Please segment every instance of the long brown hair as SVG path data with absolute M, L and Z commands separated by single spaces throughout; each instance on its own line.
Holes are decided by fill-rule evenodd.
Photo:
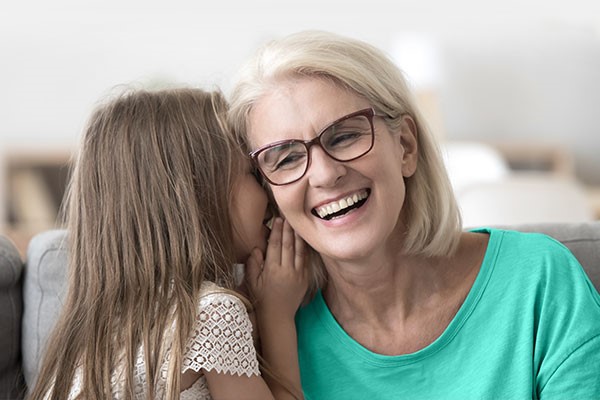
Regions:
M 82 389 L 80 398 L 103 399 L 112 397 L 111 374 L 118 364 L 124 366 L 123 398 L 134 398 L 134 371 L 138 349 L 143 345 L 147 378 L 146 394 L 153 399 L 161 367 L 169 351 L 169 365 L 165 398 L 179 398 L 182 356 L 195 316 L 201 284 L 206 279 L 232 289 L 234 281 L 230 267 L 234 262 L 228 201 L 233 177 L 240 171 L 242 155 L 224 123 L 227 106 L 222 93 L 191 89 L 170 89 L 157 91 L 136 90 L 124 93 L 96 110 L 89 121 L 75 165 L 68 193 L 67 222 L 70 249 L 68 294 L 61 316 L 49 341 L 37 384 L 31 394 L 31 398 L 40 399 L 50 392 L 50 399 L 67 399 L 76 371 L 80 367 Z M 168 350 L 164 335 L 172 328 L 174 333 Z

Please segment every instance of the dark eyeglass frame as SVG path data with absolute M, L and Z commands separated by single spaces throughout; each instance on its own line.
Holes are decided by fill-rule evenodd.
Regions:
M 271 184 L 277 186 L 284 186 L 296 182 L 304 177 L 311 163 L 310 148 L 314 145 L 318 145 L 324 152 L 329 157 L 339 162 L 349 162 L 357 159 L 369 153 L 373 147 L 375 132 L 374 128 L 373 117 L 378 116 L 385 116 L 376 113 L 371 106 L 370 108 L 362 109 L 341 117 L 329 124 L 319 132 L 317 136 L 310 140 L 292 139 L 283 140 L 267 144 L 249 153 L 253 163 L 264 179 Z M 371 130 L 371 142 L 369 148 L 361 154 L 355 157 L 348 159 L 339 159 L 330 154 L 321 142 L 321 136 L 333 126 L 346 120 L 358 116 L 365 116 L 369 122 Z M 306 166 L 302 174 L 297 178 L 289 182 L 283 183 L 276 183 L 271 181 L 263 171 L 258 160 L 258 156 L 263 152 L 271 148 L 287 144 L 294 144 L 299 143 L 306 147 L 307 157 Z

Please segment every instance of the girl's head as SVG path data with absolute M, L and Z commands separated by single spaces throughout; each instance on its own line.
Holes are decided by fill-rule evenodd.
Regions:
M 173 278 L 197 283 L 204 279 L 231 282 L 230 266 L 240 255 L 239 242 L 248 239 L 242 234 L 236 244 L 231 240 L 234 230 L 230 210 L 230 195 L 235 181 L 248 174 L 248 165 L 225 124 L 226 102 L 219 92 L 210 93 L 199 89 L 171 89 L 153 92 L 140 90 L 126 93 L 98 108 L 90 120 L 77 161 L 71 189 L 69 223 L 69 229 L 78 246 L 83 246 L 77 254 L 84 258 L 94 256 L 103 258 L 105 269 L 115 268 L 106 276 L 119 277 L 123 265 L 135 265 L 138 272 L 122 282 L 123 288 L 155 285 L 155 278 L 163 288 Z M 265 199 L 262 210 L 254 209 L 255 214 L 261 214 L 257 229 L 261 227 L 266 205 Z
M 261 132 L 252 131 L 253 111 L 261 101 L 274 95 L 280 96 L 295 95 L 289 88 L 298 82 L 315 81 L 324 82 L 363 100 L 367 107 L 373 107 L 376 113 L 385 116 L 384 122 L 391 133 L 399 132 L 408 119 L 412 120 L 412 126 L 418 143 L 416 170 L 409 176 L 404 177 L 406 196 L 402 207 L 407 232 L 404 242 L 405 251 L 412 254 L 439 255 L 447 254 L 455 248 L 460 230 L 460 217 L 448 178 L 434 139 L 416 106 L 403 74 L 383 52 L 363 42 L 329 33 L 309 31 L 291 35 L 267 44 L 242 68 L 231 95 L 230 121 L 234 130 L 246 143 L 246 151 L 255 150 L 259 144 Z M 297 113 L 321 115 L 322 109 L 300 101 L 296 105 Z M 283 124 L 274 116 L 270 126 L 282 128 Z M 282 186 L 277 189 L 271 187 L 277 201 L 277 191 L 285 191 L 286 187 Z M 279 204 L 284 215 L 289 211 Z M 309 243 L 320 238 L 305 238 Z M 278 140 L 270 135 L 269 140 Z M 315 126 L 317 130 L 323 127 Z
M 182 355 L 196 314 L 201 285 L 204 280 L 210 280 L 232 289 L 235 283 L 232 265 L 249 254 L 253 246 L 266 247 L 266 231 L 262 224 L 267 208 L 267 197 L 252 176 L 247 159 L 224 122 L 228 106 L 221 93 L 192 89 L 169 89 L 158 91 L 135 90 L 125 93 L 100 106 L 92 115 L 84 135 L 71 180 L 67 208 L 70 249 L 69 292 L 60 318 L 51 339 L 33 398 L 42 398 L 52 387 L 57 398 L 66 398 L 76 366 L 81 365 L 83 398 L 106 398 L 111 396 L 110 374 L 116 362 L 123 357 L 126 399 L 133 393 L 133 370 L 138 347 L 143 343 L 149 383 L 155 382 L 166 353 L 170 349 L 167 398 L 178 398 Z M 235 184 L 242 184 L 253 193 L 243 203 Z M 172 328 L 175 333 L 167 348 L 165 333 Z M 240 204 L 247 208 L 250 217 L 240 211 Z

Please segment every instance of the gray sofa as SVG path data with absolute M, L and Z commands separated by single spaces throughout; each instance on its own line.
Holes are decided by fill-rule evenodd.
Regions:
M 26 263 L 22 261 L 15 247 L 7 238 L 0 236 L 0 348 L 4 350 L 0 356 L 0 399 L 21 399 L 27 387 L 31 386 L 36 378 L 37 366 L 47 336 L 56 318 L 65 294 L 66 270 L 65 231 L 55 230 L 42 233 L 33 238 L 29 244 Z M 599 222 L 575 224 L 546 224 L 513 226 L 504 228 L 546 233 L 564 243 L 576 256 L 587 272 L 597 290 L 600 290 L 600 220 Z

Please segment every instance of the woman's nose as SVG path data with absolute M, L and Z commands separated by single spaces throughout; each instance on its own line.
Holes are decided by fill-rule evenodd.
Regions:
M 310 185 L 316 187 L 330 187 L 336 184 L 340 178 L 346 174 L 346 168 L 343 163 L 335 160 L 325 153 L 325 152 L 320 146 L 312 146 L 310 156 L 310 164 L 306 173 Z

